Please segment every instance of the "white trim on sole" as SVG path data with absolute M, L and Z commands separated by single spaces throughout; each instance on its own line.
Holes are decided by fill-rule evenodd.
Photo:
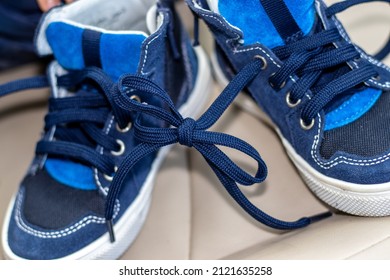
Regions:
M 151 203 L 151 196 L 158 171 L 172 146 L 172 145 L 161 148 L 157 155 L 155 160 L 138 196 L 114 226 L 116 241 L 113 243 L 110 242 L 108 232 L 92 243 L 75 253 L 60 259 L 117 259 L 123 254 L 134 241 L 142 227 L 146 219 Z M 211 95 L 212 85 L 211 73 L 207 56 L 201 47 L 196 47 L 195 50 L 198 61 L 198 70 L 196 82 L 193 90 L 187 102 L 181 106 L 179 111 L 183 116 L 195 118 L 199 116 Z M 14 197 L 8 207 L 6 216 L 3 224 L 2 241 L 4 254 L 7 259 L 19 260 L 23 259 L 13 253 L 8 244 L 8 227 L 11 217 L 15 199 Z

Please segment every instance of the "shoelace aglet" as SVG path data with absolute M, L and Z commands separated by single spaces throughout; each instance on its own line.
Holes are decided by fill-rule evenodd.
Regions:
M 113 243 L 115 242 L 115 236 L 113 227 L 113 223 L 112 219 L 110 220 L 106 220 L 106 224 L 107 224 L 108 231 L 110 238 L 110 242 Z
M 313 223 L 318 222 L 324 219 L 331 217 L 333 215 L 332 212 L 328 211 L 326 212 L 324 212 L 307 218 L 311 219 L 310 220 L 311 225 Z

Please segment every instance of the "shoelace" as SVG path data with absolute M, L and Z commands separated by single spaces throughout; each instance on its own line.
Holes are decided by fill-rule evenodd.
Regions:
M 122 110 L 114 105 L 113 97 L 109 87 L 113 82 L 100 69 L 91 67 L 81 71 L 75 71 L 58 78 L 57 83 L 59 87 L 71 88 L 82 84 L 88 80 L 98 80 L 106 82 L 100 84 L 101 90 L 81 89 L 76 92 L 73 96 L 69 96 L 65 98 L 49 98 L 49 112 L 45 118 L 45 131 L 50 132 L 51 137 L 45 137 L 37 143 L 36 149 L 36 153 L 39 157 L 45 155 L 66 158 L 78 161 L 95 168 L 104 174 L 106 178 L 110 178 L 115 172 L 114 156 L 122 149 L 121 142 L 109 135 L 103 132 L 103 127 L 107 120 L 109 114 L 113 114 L 117 123 L 119 128 L 125 128 L 131 120 L 131 113 Z M 49 83 L 46 77 L 34 77 L 5 84 L 0 87 L 0 97 L 4 96 L 10 93 L 27 89 L 48 87 Z M 113 153 L 101 153 L 95 148 L 99 146 Z M 52 137 L 56 141 L 51 141 Z
M 388 0 L 349 0 L 347 1 L 340 2 L 334 4 L 327 9 L 326 14 L 329 17 L 336 14 L 341 12 L 355 5 L 371 2 L 379 1 L 386 2 L 390 3 L 390 1 Z M 378 51 L 378 53 L 374 55 L 374 58 L 380 61 L 384 59 L 390 52 L 390 35 L 387 41 L 380 51 Z
M 238 187 L 237 183 L 246 186 L 261 182 L 266 178 L 267 172 L 266 166 L 259 154 L 251 145 L 233 136 L 217 132 L 207 131 L 221 116 L 241 91 L 262 71 L 264 64 L 263 60 L 256 59 L 241 70 L 201 117 L 197 120 L 190 118 L 184 118 L 177 110 L 166 92 L 154 83 L 140 76 L 124 76 L 116 88 L 115 101 L 123 109 L 140 113 L 134 124 L 135 136 L 141 143 L 128 154 L 119 168 L 112 182 L 107 198 L 106 215 L 111 241 L 115 241 L 112 220 L 115 203 L 126 176 L 138 161 L 149 154 L 158 151 L 161 147 L 177 143 L 194 148 L 200 152 L 233 199 L 251 216 L 258 221 L 272 228 L 284 230 L 290 230 L 304 227 L 312 223 L 330 216 L 330 212 L 323 213 L 309 217 L 305 217 L 293 222 L 288 222 L 277 219 L 265 213 L 249 201 Z M 216 146 L 223 146 L 235 149 L 254 159 L 257 163 L 257 171 L 254 177 L 238 166 L 223 152 Z M 129 89 L 136 92 L 140 92 L 144 95 L 151 95 L 159 97 L 166 105 L 168 109 L 164 109 L 150 105 L 140 103 L 129 99 L 126 92 Z M 141 121 L 144 114 L 166 121 L 171 127 L 157 128 L 144 126 Z
M 105 108 L 110 104 L 118 119 L 123 121 L 124 116 L 133 115 L 135 136 L 141 142 L 124 159 L 115 174 L 107 192 L 105 216 L 111 241 L 115 241 L 113 216 L 115 204 L 126 176 L 138 161 L 149 154 L 157 151 L 163 147 L 177 143 L 194 148 L 200 152 L 233 199 L 250 215 L 258 221 L 272 228 L 283 230 L 289 230 L 301 228 L 330 216 L 330 211 L 291 222 L 279 220 L 267 214 L 251 203 L 242 192 L 237 184 L 247 186 L 261 182 L 267 177 L 267 168 L 259 153 L 249 144 L 233 136 L 222 133 L 207 131 L 219 118 L 243 88 L 247 85 L 261 72 L 265 62 L 260 59 L 255 59 L 241 70 L 209 108 L 197 121 L 191 118 L 184 118 L 178 111 L 166 92 L 151 81 L 141 76 L 130 75 L 124 76 L 116 84 L 99 69 L 92 68 L 81 71 L 77 71 L 59 78 L 59 83 L 65 86 L 75 85 L 86 79 L 93 80 L 101 89 L 96 96 L 86 93 L 84 97 L 79 96 L 63 98 L 52 102 L 51 106 L 60 111 L 64 110 L 67 113 L 60 113 L 45 119 L 52 125 L 66 121 L 96 122 L 100 123 L 102 116 L 92 120 L 86 114 L 93 114 L 89 110 Z M 55 153 L 82 160 L 105 171 L 110 171 L 111 162 L 106 163 L 104 159 L 96 158 L 95 151 L 92 147 L 84 147 L 80 142 L 66 147 L 53 141 L 42 140 L 38 146 L 44 146 L 37 149 L 39 154 L 44 153 L 48 154 Z M 254 177 L 237 165 L 224 153 L 216 146 L 223 146 L 235 149 L 254 159 L 257 163 L 257 171 Z M 0 86 L 0 97 L 12 92 L 24 89 L 45 87 L 49 84 L 44 77 L 22 80 Z M 167 105 L 166 109 L 134 100 L 129 96 L 138 93 L 142 95 L 152 95 L 161 99 Z M 152 127 L 144 126 L 142 119 L 145 114 L 164 121 L 170 126 L 167 127 Z M 98 145 L 105 144 L 99 135 L 95 140 Z M 72 114 L 83 117 L 65 116 L 72 107 Z M 61 152 L 54 152 L 52 147 L 59 148 Z M 92 159 L 102 162 L 97 165 Z M 74 107 L 76 102 L 79 107 Z M 75 155 L 70 152 L 79 153 Z M 75 136 L 70 132 L 71 137 Z
M 332 48 L 326 47 L 337 41 L 344 40 L 337 29 L 337 28 L 321 31 L 312 35 L 306 36 L 299 40 L 273 49 L 274 52 L 284 63 L 279 70 L 272 75 L 269 80 L 271 85 L 276 89 L 280 89 L 284 87 L 288 78 L 296 74 L 299 78 L 292 87 L 286 98 L 290 107 L 294 107 L 299 104 L 306 93 L 310 90 L 313 94 L 310 100 L 302 107 L 301 116 L 301 126 L 305 129 L 312 129 L 316 115 L 332 101 L 337 96 L 371 79 L 378 79 L 378 74 L 373 65 L 367 62 L 360 67 L 349 71 L 345 73 L 336 73 L 331 80 L 324 84 L 318 82 L 326 71 L 333 67 L 346 66 L 348 62 L 360 59 L 360 54 L 352 44 L 347 44 L 337 48 Z M 351 0 L 334 4 L 325 11 L 327 17 L 333 16 L 355 5 L 363 3 L 377 1 L 390 2 L 390 0 Z M 390 40 L 386 45 L 376 56 L 383 59 L 390 51 Z

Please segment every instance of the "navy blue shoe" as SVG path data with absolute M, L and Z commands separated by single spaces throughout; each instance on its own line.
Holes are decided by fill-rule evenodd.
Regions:
M 3 0 L 0 4 L 0 71 L 6 69 L 38 60 L 38 57 L 35 52 L 33 41 L 36 27 L 42 14 L 36 2 L 32 0 L 23 0 L 17 1 Z
M 10 83 L 1 87 L 0 96 L 22 89 L 51 86 L 52 91 L 42 139 L 37 144 L 36 155 L 11 204 L 4 222 L 2 240 L 5 256 L 10 259 L 114 259 L 119 257 L 135 239 L 145 220 L 149 208 L 154 181 L 159 168 L 168 151 L 169 146 L 154 151 L 140 161 L 121 181 L 120 188 L 110 206 L 106 197 L 116 189 L 110 187 L 125 160 L 140 140 L 136 139 L 133 124 L 137 114 L 136 110 L 124 109 L 117 105 L 118 90 L 126 89 L 127 99 L 141 106 L 163 106 L 159 98 L 151 94 L 145 94 L 141 89 L 147 88 L 149 83 L 165 90 L 180 113 L 190 116 L 198 115 L 209 97 L 211 78 L 207 57 L 199 47 L 195 49 L 173 8 L 162 4 L 156 6 L 154 0 L 111 0 L 90 0 L 54 8 L 41 19 L 36 35 L 36 46 L 40 55 L 54 55 L 55 59 L 48 68 L 48 76 L 27 79 Z M 118 88 L 122 75 L 128 73 L 146 81 Z M 165 127 L 166 123 L 153 117 L 143 117 L 144 123 L 157 127 Z M 133 88 L 141 83 L 140 89 Z
M 238 103 L 245 109 L 270 122 L 279 135 L 289 156 L 314 194 L 332 207 L 351 214 L 365 216 L 386 216 L 390 214 L 390 68 L 379 61 L 389 53 L 389 44 L 375 56 L 370 56 L 352 42 L 335 14 L 366 0 L 344 1 L 327 8 L 321 0 L 294 1 L 290 0 L 247 0 L 243 1 L 223 0 L 185 0 L 197 17 L 203 19 L 210 29 L 216 42 L 214 56 L 212 60 L 216 75 L 220 83 L 226 85 L 249 64 L 256 60 L 263 61 L 260 73 L 246 88 Z
M 53 53 L 56 59 L 49 68 L 47 77 L 27 78 L 0 86 L 0 97 L 24 89 L 45 87 L 51 85 L 53 93 L 49 106 L 44 133 L 36 148 L 36 156 L 8 211 L 3 229 L 2 238 L 5 255 L 12 259 L 111 259 L 119 257 L 133 241 L 144 222 L 149 207 L 153 182 L 159 167 L 170 147 L 176 143 L 198 150 L 231 196 L 251 217 L 270 227 L 281 230 L 301 228 L 327 217 L 329 213 L 299 219 L 291 222 L 279 220 L 266 214 L 249 201 L 237 185 L 248 186 L 264 181 L 268 169 L 257 151 L 247 143 L 231 135 L 208 131 L 248 83 L 254 79 L 265 65 L 263 60 L 256 60 L 243 68 L 197 121 L 192 117 L 200 113 L 211 88 L 210 69 L 205 55 L 198 46 L 194 50 L 174 10 L 173 1 L 162 1 L 148 12 L 145 23 L 144 15 L 148 9 L 143 1 L 118 0 L 114 1 L 91 0 L 77 2 L 66 7 L 54 9 L 42 19 L 36 40 L 39 53 L 48 55 Z M 236 164 L 221 150 L 220 146 L 236 149 L 257 161 L 256 175 L 249 174 Z M 98 25 L 90 26 L 85 13 L 94 15 L 88 18 Z

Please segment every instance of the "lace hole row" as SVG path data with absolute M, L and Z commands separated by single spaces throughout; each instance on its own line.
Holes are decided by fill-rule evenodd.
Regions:
M 130 131 L 131 127 L 132 127 L 132 123 L 130 122 L 129 122 L 126 127 L 122 128 L 119 127 L 118 123 L 116 123 L 116 130 L 121 133 L 125 133 L 129 131 Z M 137 95 L 133 95 L 129 98 L 134 100 L 141 103 L 141 98 Z
M 124 142 L 121 140 L 117 139 L 116 141 L 120 147 L 118 151 L 111 151 L 111 154 L 115 156 L 119 156 L 123 155 L 126 149 Z M 113 179 L 113 174 L 112 176 L 106 175 L 108 174 L 103 174 L 103 175 L 106 180 L 111 182 Z M 114 174 L 118 169 L 118 167 L 116 165 L 114 168 Z
M 119 150 L 117 151 L 111 151 L 111 154 L 115 156 L 119 156 L 123 155 L 126 149 L 125 145 L 123 141 L 119 139 L 116 140 L 116 141 L 119 146 Z M 123 133 L 127 132 L 131 129 L 132 125 L 132 124 L 130 121 L 127 126 L 124 129 L 120 128 L 118 124 L 116 124 L 116 128 L 119 132 Z M 111 182 L 113 179 L 113 174 L 112 176 L 106 175 L 108 174 L 103 174 L 103 176 L 106 180 Z M 130 98 L 139 102 L 141 102 L 141 98 L 137 95 L 132 95 Z M 114 168 L 114 173 L 117 172 L 118 168 L 116 165 Z
M 289 91 L 286 96 L 286 101 L 287 105 L 291 108 L 293 108 L 300 104 L 301 103 L 301 99 L 299 99 L 295 102 L 293 103 L 291 100 L 291 94 Z M 314 127 L 315 121 L 315 119 L 312 119 L 311 123 L 308 125 L 302 120 L 304 119 L 300 119 L 300 124 L 303 130 L 309 130 Z M 263 62 L 263 66 L 261 69 L 261 70 L 265 70 L 266 69 L 268 65 L 267 61 L 263 56 L 257 55 L 253 58 L 261 60 Z M 271 78 L 276 74 L 275 72 L 271 74 L 269 78 L 269 83 L 272 88 L 273 88 L 277 87 L 271 82 Z M 285 87 L 286 83 L 286 81 L 285 81 L 279 86 L 279 90 Z

